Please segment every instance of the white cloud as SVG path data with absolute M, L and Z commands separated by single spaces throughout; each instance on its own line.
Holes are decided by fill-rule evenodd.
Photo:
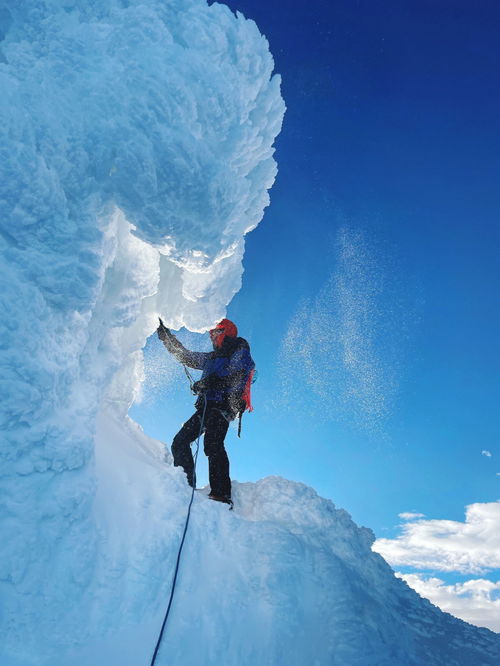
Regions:
M 425 517 L 425 514 L 413 512 L 404 512 L 397 515 L 404 520 L 413 520 L 423 518 Z
M 401 525 L 402 534 L 394 539 L 378 539 L 372 548 L 378 552 L 393 566 L 409 566 L 422 570 L 453 571 L 478 574 L 500 567 L 500 501 L 487 503 L 475 503 L 466 507 L 465 521 L 420 519 Z
M 492 453 L 488 450 L 482 450 L 481 454 L 484 456 L 488 457 L 492 457 Z
M 422 596 L 428 599 L 442 610 L 473 624 L 477 626 L 485 627 L 500 633 L 500 581 L 496 582 L 483 579 L 472 579 L 465 582 L 447 586 L 441 579 L 433 577 L 428 578 L 420 574 L 404 574 L 396 573 L 399 577 L 403 579 Z

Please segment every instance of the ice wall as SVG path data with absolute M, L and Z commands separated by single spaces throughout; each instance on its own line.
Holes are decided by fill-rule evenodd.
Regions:
M 266 41 L 254 23 L 220 5 L 197 0 L 5 0 L 0 7 L 0 269 L 1 450 L 0 520 L 1 524 L 0 587 L 3 627 L 8 627 L 9 640 L 26 640 L 30 600 L 32 617 L 59 608 L 61 617 L 71 611 L 65 601 L 70 594 L 73 608 L 78 604 L 76 589 L 83 591 L 95 575 L 101 545 L 92 508 L 95 494 L 94 442 L 97 416 L 104 403 L 125 414 L 141 373 L 141 347 L 156 327 L 158 311 L 173 328 L 183 324 L 198 331 L 213 324 L 240 285 L 245 234 L 260 222 L 276 172 L 272 144 L 281 127 L 284 105 Z

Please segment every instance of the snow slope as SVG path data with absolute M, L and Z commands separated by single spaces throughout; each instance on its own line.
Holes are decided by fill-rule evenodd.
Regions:
M 0 295 L 1 433 L 0 464 L 0 663 L 4 666 L 117 666 L 147 664 L 162 620 L 189 495 L 182 472 L 164 460 L 164 446 L 149 440 L 125 415 L 141 383 L 143 345 L 162 314 L 168 326 L 205 330 L 218 319 L 241 282 L 244 235 L 260 222 L 276 172 L 272 146 L 285 110 L 268 45 L 254 23 L 220 5 L 196 0 L 4 0 L 0 7 Z M 235 484 L 236 509 L 233 513 L 197 495 L 172 617 L 166 635 L 161 664 L 258 664 L 494 663 L 498 637 L 450 618 L 417 597 L 370 549 L 371 532 L 354 527 L 347 515 L 303 486 L 278 479 L 266 479 L 257 484 Z
M 348 515 L 304 485 L 274 476 L 255 483 L 234 483 L 235 511 L 209 501 L 203 493 L 196 493 L 174 601 L 157 663 L 168 665 L 194 664 L 325 665 L 462 665 L 497 664 L 500 653 L 500 636 L 485 629 L 478 629 L 440 611 L 409 588 L 371 548 L 375 537 L 369 529 L 356 527 Z M 95 517 L 105 539 L 105 559 L 92 585 L 85 622 L 77 637 L 58 636 L 58 654 L 51 653 L 43 664 L 86 666 L 93 664 L 133 666 L 149 663 L 166 607 L 190 493 L 181 471 L 164 460 L 164 446 L 146 437 L 135 423 L 115 418 L 108 412 L 98 422 L 98 439 L 108 443 L 97 456 L 98 488 Z

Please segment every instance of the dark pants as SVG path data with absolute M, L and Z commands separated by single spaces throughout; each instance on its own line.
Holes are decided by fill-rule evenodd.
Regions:
M 212 495 L 231 497 L 231 485 L 229 473 L 229 460 L 224 445 L 224 440 L 229 426 L 228 422 L 217 408 L 207 408 L 204 427 L 204 451 L 208 458 L 209 470 L 209 481 Z M 194 463 L 191 448 L 191 443 L 196 440 L 200 432 L 202 412 L 198 411 L 184 423 L 181 429 L 174 438 L 172 446 L 172 453 L 174 461 L 174 465 L 183 467 L 190 485 L 194 486 Z

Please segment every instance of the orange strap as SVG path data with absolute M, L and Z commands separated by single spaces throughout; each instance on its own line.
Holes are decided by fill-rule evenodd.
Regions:
M 250 373 L 241 398 L 245 401 L 247 411 L 252 412 L 253 408 L 251 402 L 251 386 L 255 370 L 253 369 Z

